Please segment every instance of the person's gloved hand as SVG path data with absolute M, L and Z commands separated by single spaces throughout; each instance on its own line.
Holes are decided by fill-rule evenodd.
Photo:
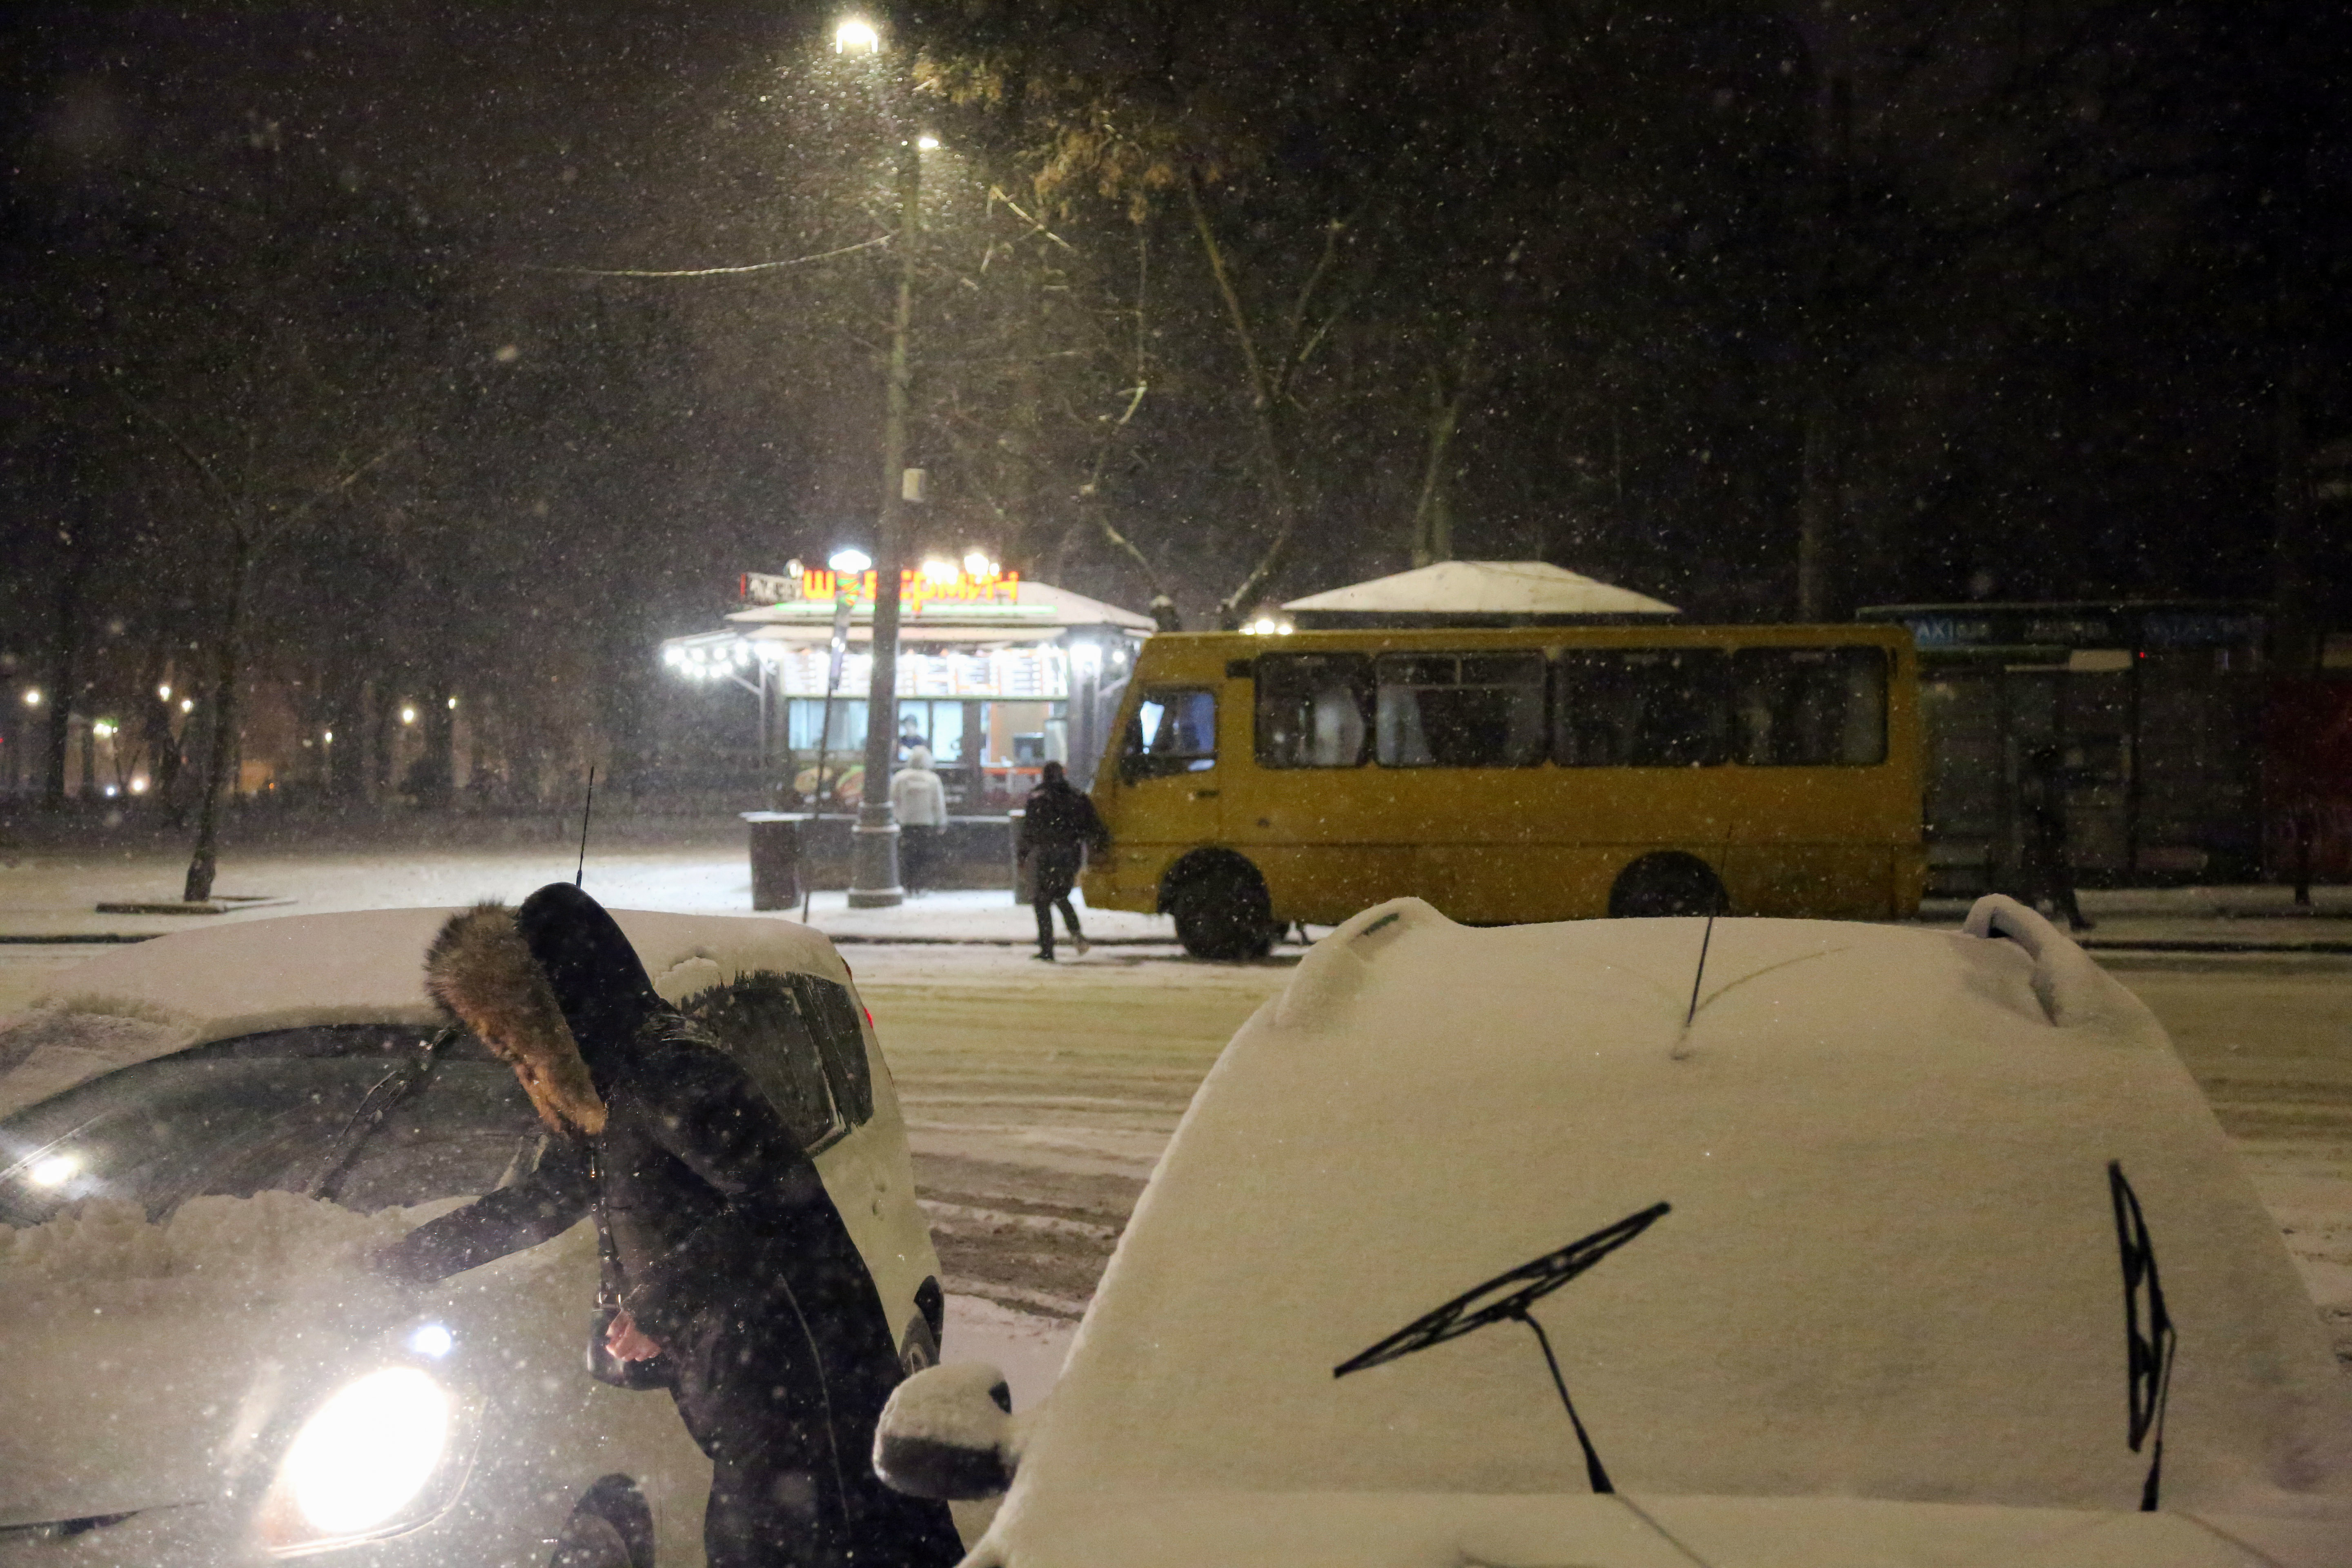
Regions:
M 649 1360 L 663 1353 L 663 1347 L 637 1327 L 631 1313 L 624 1310 L 614 1319 L 606 1332 L 605 1348 L 618 1362 L 630 1363 Z

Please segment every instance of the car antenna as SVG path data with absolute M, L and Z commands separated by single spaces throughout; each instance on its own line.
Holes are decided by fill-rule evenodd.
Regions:
M 1681 1038 L 1671 1056 L 1675 1059 L 1682 1059 L 1688 1052 L 1688 1033 L 1694 1022 L 1706 961 L 1711 944 L 1712 930 L 1717 917 L 1724 912 L 1727 900 L 1727 891 L 1717 876 L 1714 879 L 1713 897 L 1707 915 Z M 1727 862 L 1733 832 L 1727 826 L 1719 862 Z
M 575 889 L 582 887 L 584 875 L 584 859 L 593 812 L 593 790 L 595 766 L 592 761 L 587 774 L 586 793 L 578 863 L 575 871 Z
M 1717 896 L 1708 912 L 1683 1030 L 1687 1033 L 1694 1021 L 1706 964 L 1711 942 L 1712 930 L 1723 903 L 1723 896 L 1718 885 Z

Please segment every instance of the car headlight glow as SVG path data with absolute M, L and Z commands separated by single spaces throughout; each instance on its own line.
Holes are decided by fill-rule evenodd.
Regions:
M 300 1519 L 321 1537 L 357 1536 L 393 1518 L 422 1490 L 439 1467 L 450 1436 L 453 1411 L 450 1397 L 430 1375 L 411 1365 L 373 1372 L 343 1387 L 322 1405 L 299 1431 L 284 1460 L 281 1479 Z

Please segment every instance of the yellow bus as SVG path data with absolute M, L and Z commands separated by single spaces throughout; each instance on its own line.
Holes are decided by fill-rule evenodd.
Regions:
M 1181 943 L 1197 957 L 1261 955 L 1288 922 L 1336 923 L 1371 903 L 1411 893 L 1472 924 L 1701 912 L 1885 919 L 1915 913 L 1924 883 L 1923 762 L 1915 650 L 1906 629 L 1874 626 L 1642 626 L 1160 635 L 1145 644 L 1092 791 L 1115 843 L 1083 879 L 1088 906 L 1173 913 Z

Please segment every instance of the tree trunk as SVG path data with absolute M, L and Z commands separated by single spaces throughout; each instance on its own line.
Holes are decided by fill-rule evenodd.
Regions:
M 419 726 L 422 731 L 423 752 L 415 769 L 413 793 L 421 810 L 447 811 L 453 799 L 455 764 L 453 694 L 448 681 L 437 678 L 430 682 L 427 693 L 420 704 Z
M 1219 603 L 1217 613 L 1220 629 L 1236 628 L 1245 607 L 1281 565 L 1296 531 L 1299 516 L 1292 489 L 1277 394 L 1268 375 L 1249 318 L 1201 197 L 1196 177 L 1185 186 L 1195 234 L 1206 257 L 1243 357 L 1251 397 L 1255 454 L 1275 529 L 1275 536 L 1256 564 L 1232 594 Z
M 2309 379 L 2308 353 L 2299 345 L 2286 350 L 2286 366 L 2277 388 L 2273 408 L 2273 524 L 2271 652 L 2275 670 L 2289 677 L 2308 676 L 2317 670 L 2321 641 L 2314 558 L 2316 543 L 2303 403 Z
M 90 563 L 90 552 L 79 528 L 69 544 L 65 571 L 58 584 L 51 643 L 44 744 L 47 771 L 42 797 L 44 809 L 57 811 L 64 808 L 69 749 L 69 720 L 77 679 L 77 655 L 80 631 L 81 605 Z M 87 793 L 91 782 L 86 775 L 83 782 Z
M 239 527 L 232 531 L 226 605 L 216 646 L 213 685 L 211 733 L 199 803 L 196 839 L 184 887 L 183 900 L 193 904 L 211 899 L 216 869 L 218 831 L 222 805 L 237 752 L 237 688 L 254 550 L 249 529 Z
M 1457 377 L 1450 392 L 1444 373 L 1433 367 L 1429 378 L 1430 402 L 1425 431 L 1426 440 L 1424 468 L 1412 525 L 1412 565 L 1418 568 L 1453 558 L 1450 474 L 1448 468 L 1450 450 L 1468 394 L 1466 377 Z
M 1839 544 L 1843 507 L 1840 442 L 1834 397 L 1825 390 L 1817 390 L 1810 396 L 1804 414 L 1797 578 L 1797 619 L 1812 624 L 1828 621 L 1836 612 L 1837 577 L 1834 553 Z
M 347 653 L 331 665 L 328 673 L 327 728 L 333 740 L 321 742 L 326 748 L 327 794 L 338 805 L 350 805 L 364 798 L 367 747 L 366 687 Z

